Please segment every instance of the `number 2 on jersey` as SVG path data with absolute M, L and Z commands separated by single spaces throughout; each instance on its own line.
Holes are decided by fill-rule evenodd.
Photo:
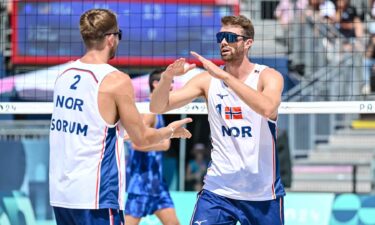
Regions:
M 70 87 L 70 89 L 75 90 L 77 89 L 77 85 L 79 82 L 81 78 L 81 76 L 79 75 L 75 75 L 74 78 L 76 80 Z

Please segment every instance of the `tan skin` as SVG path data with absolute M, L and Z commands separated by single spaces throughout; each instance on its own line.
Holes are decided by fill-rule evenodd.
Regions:
M 132 142 L 139 146 L 147 146 L 170 138 L 172 134 L 172 130 L 174 130 L 172 138 L 191 138 L 191 133 L 186 129 L 182 126 L 192 121 L 190 118 L 185 119 L 172 122 L 166 128 L 156 129 L 148 127 L 142 122 L 142 118 L 136 107 L 135 103 L 134 92 L 130 77 L 126 74 L 120 71 L 115 71 L 105 77 L 100 86 L 99 89 L 98 99 L 99 111 L 103 119 L 109 124 L 115 124 L 119 119 L 126 130 Z M 119 43 L 117 35 L 112 34 L 110 35 L 106 35 L 101 45 L 93 49 L 88 49 L 85 55 L 80 60 L 81 62 L 91 64 L 105 64 L 113 57 Z M 118 28 L 113 31 L 114 33 Z
M 159 85 L 154 91 L 150 105 L 150 110 L 156 113 L 160 113 L 183 106 L 198 97 L 203 96 L 207 99 L 211 76 L 222 80 L 251 108 L 259 114 L 266 118 L 273 120 L 277 120 L 277 110 L 281 101 L 281 95 L 283 88 L 283 79 L 280 73 L 273 69 L 269 68 L 262 71 L 259 80 L 257 90 L 255 90 L 243 83 L 254 68 L 254 64 L 249 61 L 247 54 L 253 43 L 252 39 L 245 40 L 240 37 L 236 43 L 229 43 L 224 39 L 220 44 L 221 54 L 222 58 L 225 62 L 225 71 L 210 61 L 201 56 L 197 53 L 193 52 L 190 53 L 199 60 L 207 71 L 200 74 L 191 79 L 184 87 L 169 94 L 168 88 L 175 74 L 183 74 L 187 68 L 184 68 L 185 59 L 181 58 L 174 64 L 169 66 L 163 74 Z M 220 31 L 227 31 L 243 35 L 243 30 L 240 26 L 224 25 Z M 190 65 L 189 69 L 196 65 Z
M 180 225 L 174 208 L 165 208 L 158 210 L 154 213 L 159 219 L 162 223 L 164 225 Z M 169 149 L 170 147 L 170 139 L 166 139 L 161 142 L 148 146 L 141 147 L 134 144 L 132 144 L 134 149 L 140 151 L 165 151 Z M 143 114 L 143 120 L 144 124 L 148 127 L 154 127 L 156 123 L 156 118 L 155 114 Z M 130 215 L 125 215 L 125 220 L 127 225 L 138 225 L 140 222 L 142 218 L 137 218 Z M 156 80 L 153 84 L 155 88 L 156 87 L 158 83 Z

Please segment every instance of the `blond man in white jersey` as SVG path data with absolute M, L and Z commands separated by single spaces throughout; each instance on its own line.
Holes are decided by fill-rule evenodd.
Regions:
M 207 71 L 191 79 L 183 88 L 169 93 L 169 88 L 175 74 L 181 74 L 184 70 L 185 59 L 179 59 L 177 63 L 168 67 L 152 96 L 150 106 L 152 112 L 161 113 L 184 105 L 201 96 L 206 97 L 208 108 L 208 118 L 210 125 L 213 148 L 211 154 L 212 161 L 205 176 L 203 190 L 199 193 L 198 198 L 190 224 L 205 225 L 221 224 L 234 225 L 239 222 L 243 225 L 269 225 L 284 224 L 283 203 L 284 189 L 280 179 L 277 156 L 275 148 L 277 111 L 281 101 L 281 95 L 283 87 L 283 78 L 277 71 L 262 65 L 255 64 L 249 61 L 248 53 L 253 43 L 254 35 L 254 29 L 250 20 L 243 16 L 226 16 L 221 19 L 222 25 L 221 30 L 216 36 L 219 44 L 221 57 L 225 64 L 223 69 L 196 53 L 192 53 L 203 65 Z
M 85 55 L 73 63 L 56 79 L 54 93 L 54 107 L 51 121 L 50 136 L 50 201 L 55 213 L 57 225 L 117 225 L 124 224 L 123 214 L 125 190 L 125 162 L 123 142 L 124 128 L 134 144 L 143 147 L 161 142 L 165 139 L 174 138 L 190 138 L 190 132 L 181 126 L 192 121 L 188 119 L 173 122 L 164 128 L 156 129 L 145 126 L 135 104 L 134 93 L 130 77 L 126 74 L 109 65 L 108 61 L 113 58 L 121 38 L 122 33 L 118 26 L 116 15 L 111 11 L 104 9 L 93 9 L 82 14 L 80 20 L 80 31 L 87 50 Z

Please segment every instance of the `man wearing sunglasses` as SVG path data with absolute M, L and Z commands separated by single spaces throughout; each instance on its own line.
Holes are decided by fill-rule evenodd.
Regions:
M 125 204 L 124 200 L 125 192 L 125 159 L 123 142 L 124 128 L 132 142 L 138 146 L 143 147 L 158 143 L 171 138 L 189 138 L 192 134 L 182 126 L 192 120 L 189 118 L 173 122 L 162 128 L 157 129 L 146 126 L 143 122 L 142 118 L 135 105 L 134 92 L 130 77 L 126 74 L 109 65 L 108 61 L 114 57 L 122 34 L 118 27 L 116 15 L 111 11 L 104 9 L 93 9 L 82 14 L 80 18 L 80 32 L 87 50 L 84 56 L 69 65 L 67 69 L 57 77 L 54 90 L 54 107 L 51 121 L 50 136 L 50 202 L 54 209 L 57 225 L 124 225 L 123 211 Z
M 169 93 L 169 87 L 175 74 L 181 74 L 195 65 L 185 66 L 185 59 L 181 58 L 177 62 L 166 69 L 157 88 L 155 89 L 151 99 L 150 110 L 156 113 L 162 113 L 182 106 L 201 96 L 206 97 L 208 108 L 208 118 L 210 125 L 212 144 L 211 156 L 212 160 L 205 176 L 203 189 L 199 193 L 198 198 L 190 224 L 207 225 L 221 224 L 234 225 L 239 222 L 243 225 L 284 225 L 283 204 L 284 189 L 280 179 L 277 155 L 275 148 L 277 111 L 280 103 L 283 86 L 283 77 L 276 71 L 263 65 L 252 63 L 248 57 L 248 52 L 253 44 L 254 36 L 254 28 L 250 20 L 243 16 L 226 16 L 221 19 L 222 26 L 220 32 L 216 36 L 220 49 L 221 58 L 225 63 L 224 67 L 219 67 L 195 52 L 191 52 L 203 65 L 207 71 L 194 77 L 182 88 Z

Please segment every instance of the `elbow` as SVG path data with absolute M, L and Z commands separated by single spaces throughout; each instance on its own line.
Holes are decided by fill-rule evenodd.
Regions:
M 272 118 L 274 114 L 274 113 L 265 112 L 264 114 L 263 112 L 263 116 L 268 119 Z
M 278 111 L 272 108 L 266 108 L 268 109 L 264 109 L 261 113 L 262 116 L 266 118 L 272 118 L 274 117 L 276 112 Z

